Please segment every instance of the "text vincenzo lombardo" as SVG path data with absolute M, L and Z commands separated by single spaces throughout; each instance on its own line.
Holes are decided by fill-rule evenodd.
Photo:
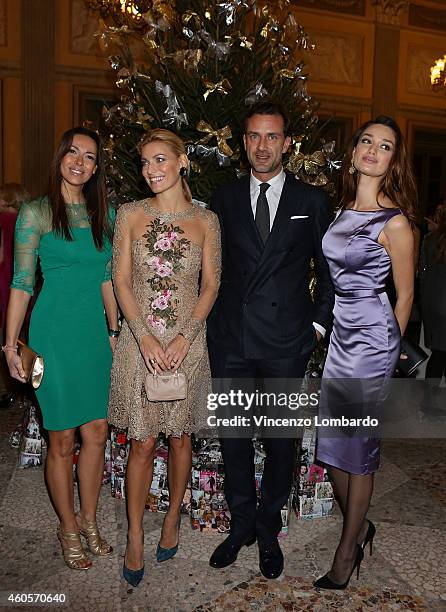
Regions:
M 313 427 L 377 427 L 379 423 L 378 419 L 368 416 L 361 418 L 354 419 L 343 416 L 334 418 L 325 418 L 319 419 L 317 415 L 310 417 L 304 417 L 300 418 L 294 417 L 285 418 L 281 417 L 267 417 L 264 415 L 243 416 L 237 415 L 230 417 L 218 417 L 216 414 L 208 415 L 207 421 L 208 427 L 250 427 L 253 425 L 259 427 Z
M 314 407 L 319 405 L 319 392 L 309 393 L 283 393 L 261 392 L 257 390 L 253 392 L 246 392 L 240 390 L 231 390 L 226 393 L 209 393 L 207 399 L 208 410 L 213 412 L 221 408 L 232 408 L 247 411 L 254 407 L 283 408 L 295 411 L 302 407 Z M 350 418 L 343 416 L 319 419 L 318 415 L 303 417 L 273 417 L 255 414 L 251 416 L 243 416 L 239 414 L 228 416 L 217 416 L 217 414 L 210 414 L 207 419 L 208 427 L 249 427 L 253 426 L 262 427 L 378 427 L 378 419 L 367 416 L 360 418 Z

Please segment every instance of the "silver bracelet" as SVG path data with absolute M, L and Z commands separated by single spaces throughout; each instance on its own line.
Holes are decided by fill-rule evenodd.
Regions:
M 2 352 L 11 351 L 17 352 L 18 348 L 17 346 L 11 346 L 5 345 L 1 347 Z

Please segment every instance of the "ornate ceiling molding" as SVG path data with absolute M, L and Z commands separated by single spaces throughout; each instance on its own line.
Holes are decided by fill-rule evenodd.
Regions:
M 409 0 L 372 0 L 372 4 L 376 7 L 376 20 L 381 23 L 401 25 L 403 14 L 409 10 Z

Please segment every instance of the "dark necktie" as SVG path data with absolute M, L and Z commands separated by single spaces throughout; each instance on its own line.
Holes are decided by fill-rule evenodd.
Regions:
M 260 183 L 260 193 L 257 200 L 255 219 L 256 224 L 263 242 L 265 244 L 268 238 L 270 231 L 270 218 L 269 207 L 268 202 L 266 196 L 266 192 L 270 186 L 268 183 Z

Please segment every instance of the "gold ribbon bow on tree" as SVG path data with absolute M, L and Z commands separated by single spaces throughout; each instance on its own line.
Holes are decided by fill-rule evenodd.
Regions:
M 226 156 L 230 157 L 234 154 L 231 148 L 227 143 L 226 140 L 232 137 L 232 133 L 230 127 L 227 125 L 222 128 L 215 130 L 207 123 L 203 120 L 200 120 L 196 127 L 197 131 L 204 132 L 207 134 L 202 139 L 197 142 L 197 144 L 206 144 L 210 141 L 212 137 L 216 137 L 218 149 Z
M 304 154 L 299 152 L 291 156 L 287 166 L 292 172 L 297 173 L 301 171 L 303 166 L 303 168 L 306 174 L 314 175 L 319 174 L 326 165 L 326 160 L 323 152 L 319 150 L 311 154 Z
M 122 25 L 121 27 L 109 26 L 105 23 L 103 19 L 99 19 L 99 29 L 94 36 L 98 39 L 98 43 L 100 47 L 103 52 L 107 51 L 111 43 L 112 44 L 119 43 L 121 40 L 123 35 L 127 35 L 130 34 L 130 28 L 126 25 Z
M 197 70 L 198 66 L 202 59 L 203 55 L 203 51 L 200 48 L 196 49 L 191 49 L 181 50 L 177 51 L 170 55 L 165 57 L 172 57 L 176 63 L 183 63 L 184 70 L 190 71 Z
M 203 95 L 205 101 L 211 92 L 212 93 L 216 91 L 223 95 L 227 95 L 232 87 L 228 79 L 224 78 L 216 83 L 213 83 L 208 79 L 205 76 L 202 81 L 207 90 Z

